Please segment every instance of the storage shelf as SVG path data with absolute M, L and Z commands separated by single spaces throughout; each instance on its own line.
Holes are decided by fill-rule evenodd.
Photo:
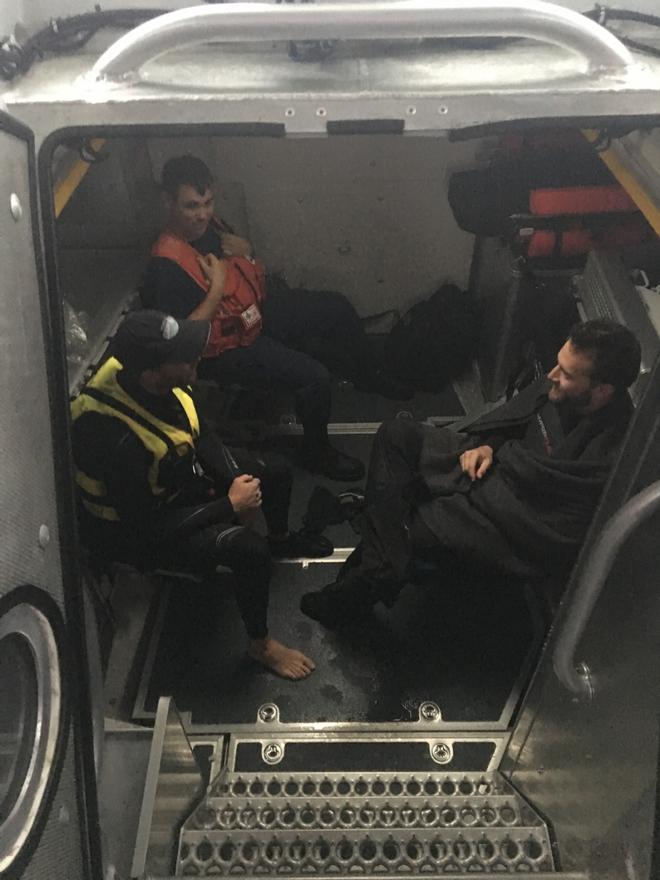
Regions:
M 120 250 L 64 250 L 59 253 L 61 294 L 77 314 L 84 313 L 83 326 L 87 336 L 87 343 L 77 355 L 75 361 L 69 358 L 69 387 L 72 394 L 77 392 L 91 368 L 99 362 L 124 313 L 138 300 L 137 288 L 146 259 L 145 254 Z

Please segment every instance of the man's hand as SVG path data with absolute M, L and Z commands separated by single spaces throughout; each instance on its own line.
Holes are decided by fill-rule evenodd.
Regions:
M 227 257 L 251 257 L 253 250 L 250 242 L 232 233 L 221 233 L 221 242 L 223 255 Z
M 236 514 L 240 515 L 248 511 L 255 511 L 262 505 L 262 496 L 260 486 L 260 480 L 251 475 L 241 475 L 233 480 L 228 492 L 228 496 L 231 504 Z
M 214 254 L 208 254 L 205 256 L 200 255 L 197 259 L 209 285 L 207 297 L 214 301 L 219 301 L 224 296 L 227 268 L 226 261 L 218 259 Z
M 463 472 L 469 476 L 471 480 L 481 479 L 491 466 L 493 462 L 493 450 L 488 444 L 466 451 L 460 455 L 459 462 Z

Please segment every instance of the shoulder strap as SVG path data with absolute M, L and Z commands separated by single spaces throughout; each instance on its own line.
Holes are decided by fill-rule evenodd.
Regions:
M 254 294 L 255 300 L 258 304 L 262 301 L 263 297 L 262 293 L 257 289 L 251 280 L 243 270 L 239 262 L 240 258 L 230 258 L 231 263 L 249 286 Z
M 172 439 L 155 425 L 138 413 L 122 402 L 103 392 L 91 387 L 85 387 L 80 393 L 93 398 L 103 404 L 120 412 L 160 439 L 167 447 L 169 451 L 174 451 L 176 447 Z
M 235 234 L 235 229 L 222 218 L 216 217 L 211 218 L 211 224 L 217 233 L 222 233 Z
M 192 245 L 176 236 L 166 232 L 161 235 L 152 247 L 151 256 L 168 259 L 175 263 L 184 271 L 206 292 L 208 285 L 204 274 L 198 263 L 198 253 Z

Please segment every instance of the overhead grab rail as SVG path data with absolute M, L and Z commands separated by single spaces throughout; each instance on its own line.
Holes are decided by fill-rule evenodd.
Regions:
M 593 21 L 571 10 L 540 0 L 523 0 L 501 3 L 489 0 L 379 0 L 377 2 L 288 4 L 240 3 L 189 7 L 159 16 L 140 25 L 120 38 L 104 52 L 93 67 L 93 75 L 99 79 L 137 79 L 141 68 L 150 61 L 170 51 L 211 41 L 240 42 L 349 39 L 378 40 L 453 37 L 509 37 L 530 38 L 571 50 L 583 57 L 588 70 L 623 70 L 633 62 L 630 52 L 615 36 Z
M 619 551 L 630 535 L 655 512 L 660 509 L 660 481 L 656 481 L 634 496 L 610 518 L 589 556 L 570 606 L 567 612 L 561 633 L 555 645 L 553 656 L 553 665 L 556 676 L 567 689 L 579 696 L 589 698 L 594 697 L 594 688 L 589 669 L 585 664 L 577 664 L 575 657 L 577 649 L 593 610 Z

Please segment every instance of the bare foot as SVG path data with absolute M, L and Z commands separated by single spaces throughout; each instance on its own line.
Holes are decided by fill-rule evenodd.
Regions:
M 248 648 L 249 656 L 275 673 L 285 678 L 297 680 L 307 677 L 315 668 L 315 663 L 299 651 L 287 647 L 273 638 L 268 637 L 264 639 L 252 640 Z

